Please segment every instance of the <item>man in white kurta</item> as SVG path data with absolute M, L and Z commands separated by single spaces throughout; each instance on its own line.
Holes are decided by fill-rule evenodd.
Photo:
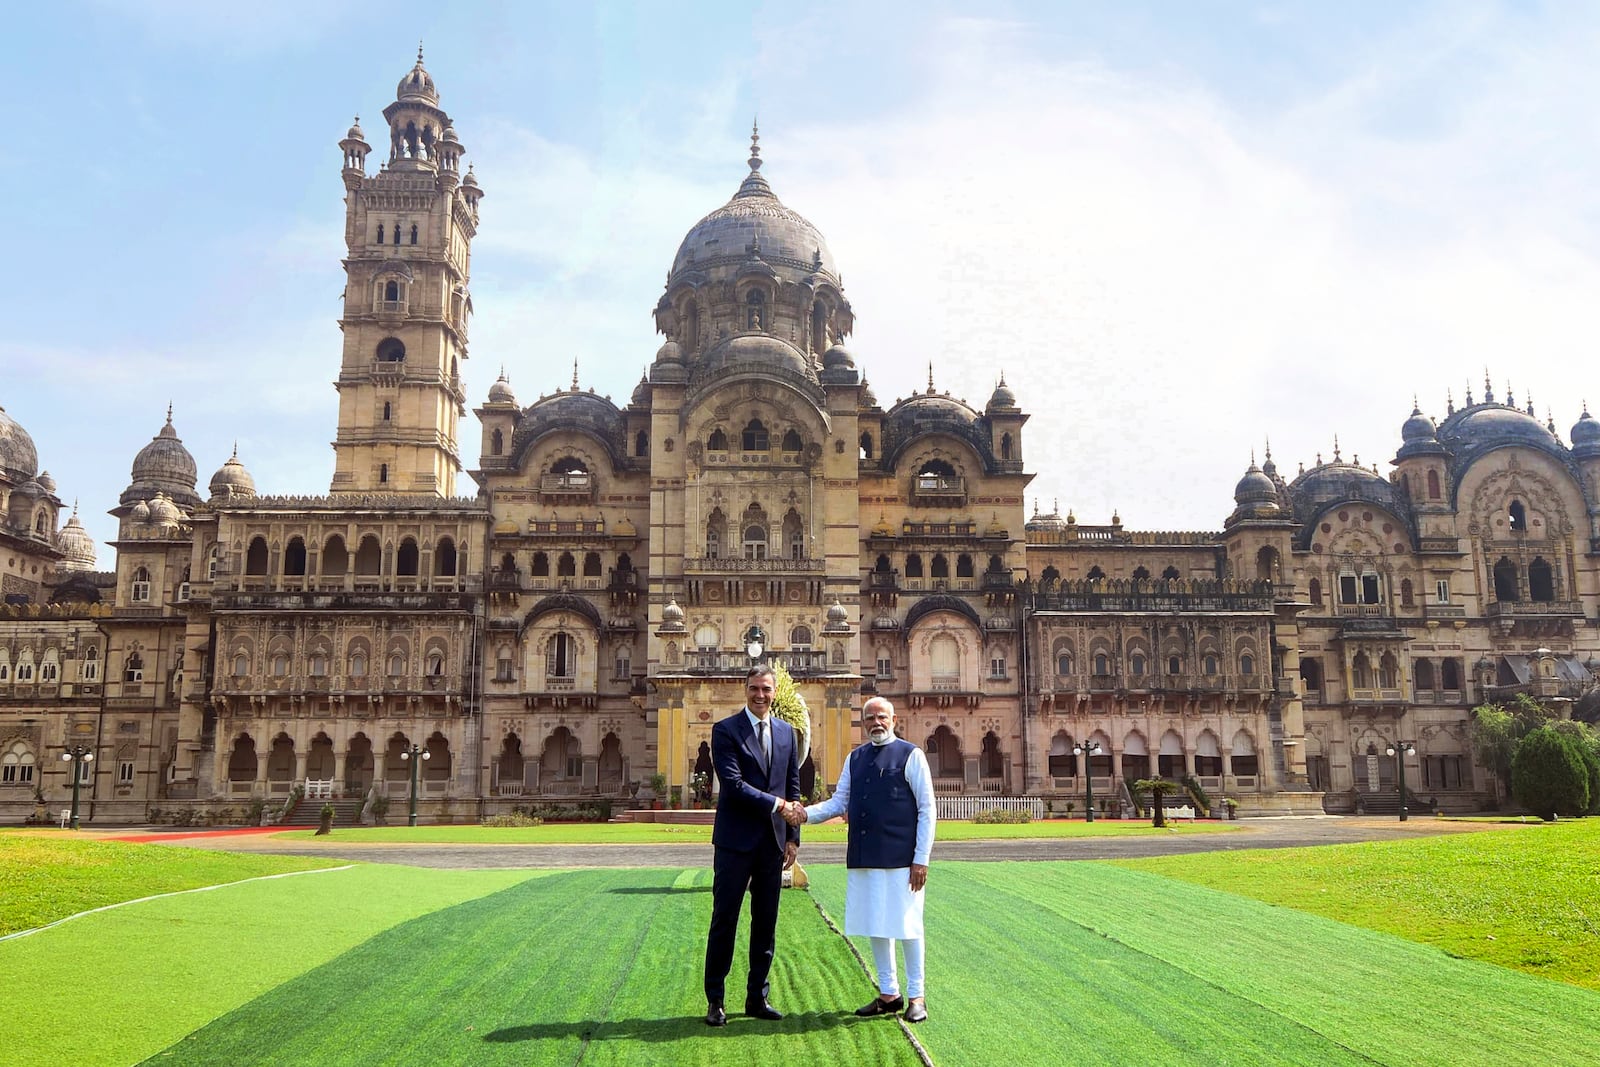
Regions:
M 904 1007 L 906 1021 L 917 1022 L 927 1018 L 924 995 L 924 891 L 936 822 L 936 804 L 931 773 L 923 750 L 895 737 L 893 705 L 877 696 L 867 701 L 861 713 L 869 742 L 853 752 L 841 771 L 835 792 L 826 802 L 804 808 L 806 822 L 814 823 L 845 815 L 850 818 L 845 926 L 846 935 L 871 938 L 880 996 L 856 1012 L 864 1016 L 892 1014 Z M 906 1000 L 901 999 L 894 958 L 894 942 L 901 941 L 906 970 Z

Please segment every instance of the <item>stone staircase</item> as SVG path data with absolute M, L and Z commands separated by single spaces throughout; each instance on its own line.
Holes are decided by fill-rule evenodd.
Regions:
M 328 800 L 309 798 L 302 798 L 280 825 L 287 827 L 316 827 L 319 823 L 321 810 L 324 804 L 330 804 L 334 809 L 333 827 L 361 826 L 360 816 L 365 798 L 335 799 Z

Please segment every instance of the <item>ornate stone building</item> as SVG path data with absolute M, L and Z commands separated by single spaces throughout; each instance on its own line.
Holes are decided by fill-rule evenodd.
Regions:
M 330 495 L 262 498 L 236 456 L 223 463 L 200 498 L 195 465 L 169 420 L 137 457 L 117 508 L 116 572 L 93 573 L 93 547 L 74 518 L 58 529 L 61 506 L 21 427 L 0 413 L 0 541 L 6 602 L 0 632 L 0 820 L 64 801 L 63 745 L 88 742 L 100 755 L 86 784 L 95 821 L 139 821 L 149 810 L 277 804 L 292 790 L 404 801 L 415 765 L 424 818 L 470 818 L 533 798 L 630 797 L 657 772 L 680 789 L 707 760 L 711 721 L 737 707 L 752 654 L 787 665 L 808 700 L 815 725 L 806 783 L 831 783 L 857 736 L 855 715 L 865 694 L 894 700 L 905 736 L 926 748 L 941 793 L 1033 796 L 1080 805 L 1086 781 L 1114 808 L 1137 778 L 1186 776 L 1256 812 L 1374 809 L 1394 800 L 1393 741 L 1415 741 L 1407 782 L 1446 808 L 1477 808 L 1498 789 L 1471 760 L 1466 725 L 1472 706 L 1525 691 L 1588 715 L 1600 643 L 1600 427 L 1585 411 L 1570 439 L 1488 390 L 1437 424 L 1413 410 L 1388 476 L 1339 456 L 1285 479 L 1268 457 L 1245 472 L 1220 530 L 1156 533 L 1026 511 L 1028 417 L 1003 377 L 980 410 L 929 385 L 884 409 L 846 347 L 854 313 L 823 235 L 775 194 L 753 136 L 747 172 L 729 200 L 688 229 L 653 312 L 664 343 L 624 406 L 572 382 L 524 407 L 503 375 L 480 404 L 476 496 L 458 496 L 472 244 L 483 194 L 421 57 L 386 110 L 390 155 L 373 175 L 359 124 L 342 141 L 348 277 Z

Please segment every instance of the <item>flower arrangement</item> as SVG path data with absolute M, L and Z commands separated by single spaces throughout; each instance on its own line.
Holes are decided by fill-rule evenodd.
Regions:
M 808 706 L 786 667 L 776 662 L 773 666 L 775 675 L 775 693 L 771 706 L 771 713 L 794 728 L 798 736 L 798 762 L 803 763 L 809 754 L 811 725 Z

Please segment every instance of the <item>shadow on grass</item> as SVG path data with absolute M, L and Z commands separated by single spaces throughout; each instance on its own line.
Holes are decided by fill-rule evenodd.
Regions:
M 631 895 L 643 894 L 650 895 L 658 895 L 708 893 L 712 892 L 712 886 L 708 885 L 701 886 L 630 886 L 614 887 L 604 891 L 608 893 Z
M 587 1041 L 622 1039 L 652 1042 L 677 1041 L 696 1036 L 711 1036 L 718 1031 L 706 1026 L 702 1017 L 639 1018 L 602 1022 L 587 1020 L 530 1024 L 503 1028 L 485 1034 L 481 1040 L 493 1043 L 512 1043 L 552 1039 L 577 1038 Z M 765 1034 L 806 1033 L 833 1029 L 859 1021 L 852 1011 L 791 1013 L 778 1023 L 761 1022 L 730 1012 L 726 1034 L 759 1032 Z

